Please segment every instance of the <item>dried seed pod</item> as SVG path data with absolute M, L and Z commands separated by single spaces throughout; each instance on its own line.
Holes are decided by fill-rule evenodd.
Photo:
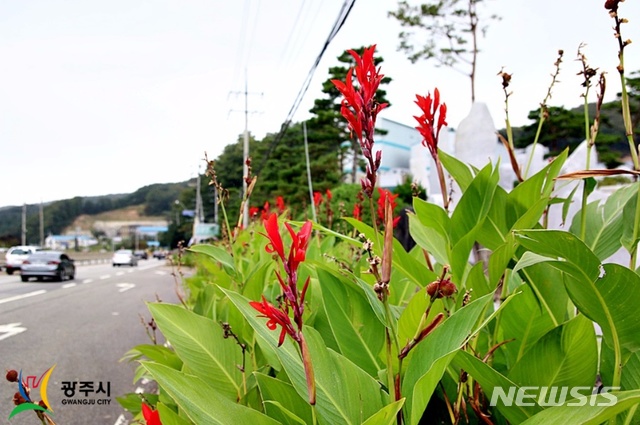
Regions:
M 6 380 L 10 382 L 17 382 L 18 380 L 18 372 L 15 370 L 7 370 L 6 375 Z

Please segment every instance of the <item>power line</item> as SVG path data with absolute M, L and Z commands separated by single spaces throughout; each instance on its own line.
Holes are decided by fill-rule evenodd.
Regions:
M 314 62 L 304 81 L 302 86 L 286 118 L 281 127 L 281 129 L 270 146 L 261 164 L 256 170 L 255 175 L 259 175 L 275 148 L 284 136 L 290 125 L 292 120 L 304 97 L 310 85 L 313 76 L 321 60 L 329 45 L 341 29 L 350 13 L 354 5 L 356 0 L 345 0 L 343 4 L 336 20 L 320 52 Z

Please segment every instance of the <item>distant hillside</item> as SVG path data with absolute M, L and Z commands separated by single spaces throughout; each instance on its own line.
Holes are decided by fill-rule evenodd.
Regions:
M 171 216 L 176 200 L 181 199 L 184 191 L 195 191 L 193 182 L 188 181 L 179 183 L 157 184 L 145 186 L 130 194 L 114 194 L 102 196 L 79 197 L 51 202 L 43 204 L 44 234 L 61 234 L 67 229 L 75 229 L 76 225 L 84 228 L 88 225 L 88 221 L 101 217 L 106 221 L 111 217 L 129 217 L 133 216 L 164 220 Z M 0 207 L 0 245 L 8 246 L 17 244 L 21 241 L 22 218 L 22 206 Z M 26 206 L 27 243 L 38 243 L 40 231 L 39 204 L 31 204 Z
M 108 211 L 94 215 L 84 214 L 77 217 L 70 226 L 64 229 L 62 233 L 73 232 L 76 228 L 82 232 L 89 232 L 94 229 L 104 226 L 104 223 L 115 222 L 113 223 L 130 222 L 151 223 L 156 224 L 167 221 L 166 215 L 150 216 L 145 214 L 146 205 L 142 204 L 143 205 L 131 206 L 115 210 Z

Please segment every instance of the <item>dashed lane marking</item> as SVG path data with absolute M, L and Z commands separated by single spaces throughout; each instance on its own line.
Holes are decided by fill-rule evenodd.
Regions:
M 47 292 L 46 290 L 39 290 L 31 292 L 28 293 L 15 296 L 2 299 L 0 299 L 0 304 L 15 301 L 26 298 L 43 294 Z

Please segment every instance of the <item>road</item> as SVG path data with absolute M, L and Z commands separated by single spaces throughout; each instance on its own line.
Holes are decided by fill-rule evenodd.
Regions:
M 114 268 L 110 264 L 78 265 L 75 280 L 62 282 L 21 282 L 19 274 L 12 275 L 0 274 L 0 388 L 0 424 L 25 425 L 41 423 L 33 411 L 23 412 L 7 420 L 13 408 L 12 399 L 18 384 L 6 381 L 3 374 L 6 369 L 22 370 L 24 376 L 35 375 L 37 380 L 50 368 L 55 365 L 45 388 L 53 413 L 53 417 L 58 425 L 90 424 L 124 425 L 130 422 L 131 415 L 123 411 L 115 398 L 140 389 L 151 390 L 151 382 L 133 382 L 136 364 L 119 362 L 123 355 L 135 345 L 151 343 L 141 322 L 140 314 L 148 321 L 150 316 L 144 302 L 159 300 L 176 303 L 175 280 L 171 269 L 163 260 L 141 260 L 138 267 Z M 66 397 L 63 387 L 69 387 L 77 384 L 75 395 Z M 36 389 L 31 392 L 38 401 L 41 393 Z M 96 403 L 84 405 L 70 405 L 72 398 L 78 403 Z M 100 385 L 105 392 L 96 392 Z M 80 384 L 86 389 L 80 393 Z M 93 386 L 93 392 L 85 391 Z

